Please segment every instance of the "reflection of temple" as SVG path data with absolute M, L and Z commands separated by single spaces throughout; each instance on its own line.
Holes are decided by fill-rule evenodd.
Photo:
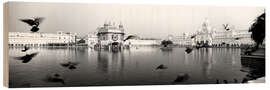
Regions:
M 124 57 L 123 52 L 113 52 L 99 51 L 97 56 L 98 62 L 98 67 L 96 67 L 105 73 L 112 74 L 119 74 L 119 72 L 123 71 L 124 65 Z
M 124 34 L 124 28 L 122 24 L 121 23 L 117 26 L 114 22 L 113 25 L 110 21 L 109 23 L 105 22 L 106 23 L 102 26 L 97 28 L 98 32 L 97 34 L 98 38 L 98 44 L 99 48 L 106 48 L 110 49 L 112 47 L 122 47 L 123 43 L 124 36 L 125 32 Z
M 202 62 L 201 67 L 201 69 L 203 76 L 204 77 L 208 79 L 212 77 L 211 73 L 212 75 L 213 65 L 214 65 L 216 61 L 214 60 L 217 60 L 212 58 L 214 58 L 213 55 L 213 49 L 211 48 L 206 48 L 204 49 L 200 49 L 200 52 L 197 52 L 198 56 L 199 54 L 200 59 L 202 59 L 201 64 Z
M 212 27 L 210 27 L 208 19 L 206 19 L 203 23 L 201 28 L 196 32 L 196 36 L 193 41 L 193 45 L 195 45 L 197 43 L 209 45 L 212 45 Z

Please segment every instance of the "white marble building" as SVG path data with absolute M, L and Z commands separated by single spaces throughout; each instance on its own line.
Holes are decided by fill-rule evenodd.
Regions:
M 125 30 L 122 24 L 121 23 L 118 25 L 117 25 L 114 23 L 108 22 L 110 23 L 105 22 L 104 25 L 97 28 L 98 44 L 100 48 L 108 48 L 113 45 L 120 46 L 124 45 L 123 44 L 124 37 L 125 33 L 124 32 Z
M 174 37 L 170 40 L 172 40 L 174 44 L 179 45 L 191 45 L 192 43 L 192 39 L 189 37 L 192 36 L 187 33 L 183 33 L 181 34 L 176 36 L 172 36 Z
M 36 32 L 37 33 L 29 32 L 9 32 L 8 38 L 8 42 L 9 46 L 41 46 L 59 45 L 69 45 L 75 43 L 75 39 L 77 34 L 75 33 L 65 32 L 59 31 L 56 33 L 52 33 Z
M 98 38 L 97 33 L 90 33 L 87 35 L 87 38 L 86 42 L 88 46 L 89 47 L 94 48 L 96 44 L 97 46 L 98 42 Z
M 213 41 L 213 35 L 212 37 L 213 31 L 213 29 L 210 25 L 208 19 L 204 19 L 206 20 L 202 23 L 202 27 L 196 32 L 196 37 L 194 38 L 195 40 L 194 39 L 193 45 L 195 45 L 195 43 L 199 43 L 204 44 L 212 45 Z
M 173 39 L 172 39 L 175 44 L 184 45 L 196 45 L 197 41 L 198 42 L 208 43 L 209 45 L 216 44 L 214 45 L 225 43 L 230 45 L 235 44 L 241 45 L 242 44 L 254 44 L 254 40 L 253 42 L 251 38 L 251 33 L 246 30 L 241 30 L 233 29 L 226 31 L 228 30 L 222 29 L 215 29 L 211 27 L 208 20 L 206 19 L 203 23 L 201 28 L 196 32 L 193 34 L 187 34 L 183 33 L 183 34 L 177 36 L 173 36 Z M 196 35 L 196 37 L 192 39 L 191 38 L 192 35 Z
M 218 44 L 225 43 L 230 45 L 235 44 L 241 45 L 242 44 L 254 44 L 254 42 L 251 38 L 251 32 L 248 32 L 248 30 L 237 30 L 233 29 L 229 31 L 224 30 L 216 31 L 213 32 L 213 44 Z

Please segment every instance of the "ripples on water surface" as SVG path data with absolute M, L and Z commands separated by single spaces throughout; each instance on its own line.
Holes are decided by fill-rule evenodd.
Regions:
M 124 50 L 120 52 L 98 51 L 88 48 L 79 47 L 77 48 L 33 48 L 26 53 L 38 52 L 40 53 L 28 63 L 23 63 L 20 61 L 14 59 L 14 57 L 26 55 L 22 51 L 21 53 L 22 48 L 9 48 L 9 69 L 10 87 L 46 86 L 75 86 L 98 85 L 126 85 L 171 84 L 215 84 L 217 79 L 221 81 L 226 80 L 230 83 L 234 83 L 234 79 L 240 82 L 247 74 L 247 72 L 241 72 L 240 49 L 234 48 L 213 48 L 194 50 L 189 54 L 185 53 L 185 48 L 175 48 L 171 51 L 163 51 L 155 47 L 141 47 L 137 49 Z M 54 82 L 46 82 L 46 76 L 54 73 L 58 73 L 64 78 L 65 84 Z M 76 69 L 69 69 L 62 66 L 60 64 L 68 61 L 78 62 Z M 174 83 L 174 81 L 179 74 L 188 74 L 188 79 L 182 82 Z M 162 70 L 156 70 L 156 67 L 161 64 L 167 65 L 168 69 Z

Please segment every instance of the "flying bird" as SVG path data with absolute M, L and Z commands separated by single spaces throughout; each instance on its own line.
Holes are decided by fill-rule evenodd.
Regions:
M 39 17 L 31 19 L 20 19 L 20 21 L 21 21 L 28 24 L 28 25 L 32 27 L 33 28 L 29 31 L 35 32 L 39 31 L 39 27 L 38 27 L 40 24 L 44 19 L 45 18 Z
M 68 61 L 70 62 L 64 63 L 59 64 L 64 67 L 72 70 L 78 68 L 76 67 L 79 63 L 78 62 L 74 62 Z
M 227 31 L 231 30 L 230 29 L 228 24 L 223 24 L 225 30 Z
M 185 52 L 189 54 L 190 53 L 191 53 L 193 49 L 189 47 L 186 47 L 186 48 Z
M 136 38 L 138 36 L 133 35 L 129 35 L 126 39 L 122 40 L 125 42 L 127 40 Z
M 156 70 L 161 69 L 167 69 L 168 67 L 162 64 L 160 65 L 156 68 Z
M 26 51 L 30 49 L 28 48 L 30 47 L 24 46 L 24 50 L 20 50 L 23 52 L 27 52 Z
M 20 57 L 16 57 L 15 59 L 20 60 L 22 60 L 22 63 L 26 63 L 30 62 L 33 58 L 34 57 L 39 53 L 37 51 L 36 53 L 28 54 L 27 54 L 24 56 Z

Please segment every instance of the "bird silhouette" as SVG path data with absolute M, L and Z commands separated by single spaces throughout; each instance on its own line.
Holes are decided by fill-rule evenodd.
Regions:
M 69 61 L 68 63 L 65 63 L 59 64 L 64 67 L 69 67 L 70 63 L 69 65 Z
M 189 47 L 186 47 L 186 48 L 185 52 L 189 54 L 190 53 L 191 53 L 193 49 Z
M 77 68 L 77 65 L 80 63 L 76 62 L 72 62 L 70 61 L 66 63 L 61 63 L 60 65 L 64 67 L 72 70 Z
M 26 23 L 30 26 L 32 27 L 30 31 L 35 32 L 39 31 L 39 28 L 38 27 L 40 24 L 44 19 L 45 18 L 39 17 L 31 19 L 19 19 L 23 22 Z
M 20 50 L 23 52 L 25 52 L 30 49 L 29 47 L 25 46 L 24 45 L 24 50 Z
M 127 40 L 137 38 L 137 36 L 133 35 L 128 35 L 130 36 L 126 36 L 128 37 L 123 40 L 125 42 Z
M 30 62 L 33 58 L 34 57 L 39 53 L 37 52 L 35 53 L 27 54 L 24 56 L 20 57 L 16 57 L 15 59 L 20 60 L 22 60 L 22 63 L 26 63 Z
M 156 68 L 156 70 L 161 69 L 168 69 L 168 67 L 162 64 L 160 65 Z
M 228 24 L 223 24 L 224 29 L 227 31 L 231 30 L 230 29 Z

